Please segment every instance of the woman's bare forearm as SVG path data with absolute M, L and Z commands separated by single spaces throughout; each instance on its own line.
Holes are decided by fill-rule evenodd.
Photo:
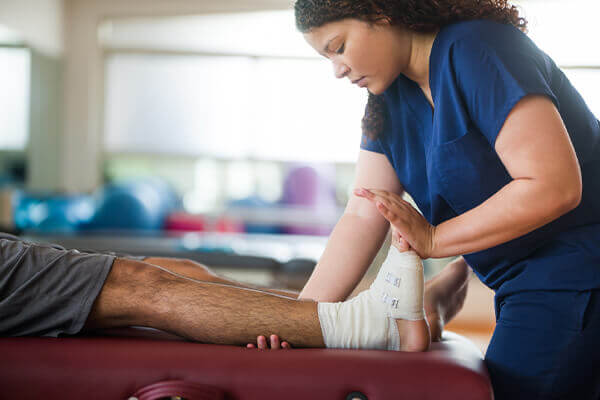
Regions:
M 364 275 L 385 239 L 389 226 L 384 219 L 369 218 L 346 212 L 339 220 L 330 236 L 325 250 L 308 281 L 300 294 L 299 299 L 310 299 L 315 301 L 330 302 L 344 301 L 352 292 Z

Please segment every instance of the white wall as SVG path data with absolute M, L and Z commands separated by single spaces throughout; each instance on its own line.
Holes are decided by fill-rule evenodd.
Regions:
M 63 11 L 63 4 L 62 0 L 2 0 L 0 3 L 0 24 L 5 26 L 17 32 L 24 40 L 28 45 L 47 55 L 54 56 L 60 56 L 64 49 L 63 42 L 63 23 L 62 19 Z
M 61 188 L 69 192 L 90 191 L 96 188 L 100 183 L 101 176 L 103 69 L 102 52 L 98 44 L 98 26 L 104 19 L 115 19 L 121 17 L 195 15 L 201 14 L 276 9 L 286 9 L 292 7 L 293 0 L 102 0 L 65 0 L 65 45 L 66 51 L 64 81 L 64 90 L 65 98 L 63 119 L 64 127 L 61 153 Z
M 200 14 L 292 8 L 293 0 L 65 0 L 0 0 L 0 24 L 15 32 L 29 46 L 54 63 L 51 68 L 63 70 L 51 70 L 57 84 L 62 86 L 62 90 L 48 90 L 44 100 L 50 101 L 49 94 L 57 95 L 55 101 L 62 104 L 51 105 L 52 112 L 61 113 L 62 118 L 39 118 L 39 132 L 32 132 L 32 141 L 30 151 L 30 172 L 36 182 L 33 187 L 71 192 L 88 192 L 93 190 L 101 183 L 101 167 L 103 71 L 102 52 L 98 44 L 97 29 L 101 21 L 120 17 L 196 15 Z M 44 154 L 49 151 L 56 152 L 52 159 L 52 166 L 44 165 Z M 52 130 L 47 130 L 46 120 L 52 120 Z
M 63 17 L 63 0 L 0 0 L 0 24 L 6 31 L 14 33 L 13 39 L 8 35 L 4 35 L 4 39 L 11 43 L 23 44 L 31 48 L 29 127 L 29 143 L 27 147 L 27 187 L 33 190 L 61 190 L 60 165 L 61 131 L 62 87 L 62 57 L 64 52 Z

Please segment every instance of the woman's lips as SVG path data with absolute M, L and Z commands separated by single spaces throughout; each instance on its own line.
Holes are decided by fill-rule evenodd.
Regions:
M 355 84 L 362 88 L 366 86 L 366 77 L 363 77 L 356 81 L 355 80 Z

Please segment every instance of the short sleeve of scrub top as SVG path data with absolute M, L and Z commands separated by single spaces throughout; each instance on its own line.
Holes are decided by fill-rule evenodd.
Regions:
M 452 62 L 459 90 L 470 118 L 493 147 L 496 139 L 512 108 L 525 96 L 534 94 L 547 96 L 559 109 L 559 103 L 549 84 L 552 78 L 547 74 L 548 69 L 543 58 L 538 57 L 536 53 L 518 47 L 492 46 L 487 42 L 474 37 L 467 37 L 456 41 L 453 45 L 452 54 Z
M 371 139 L 368 137 L 363 133 L 363 134 L 361 138 L 360 149 L 365 150 L 383 154 L 384 152 L 381 146 L 380 140 L 379 138 Z

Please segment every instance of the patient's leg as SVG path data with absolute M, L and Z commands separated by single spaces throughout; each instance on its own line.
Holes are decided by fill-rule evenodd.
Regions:
M 244 345 L 255 340 L 256 336 L 276 332 L 296 347 L 325 347 L 317 315 L 317 303 L 312 301 L 300 301 L 251 289 L 239 288 L 227 285 L 193 280 L 148 263 L 124 259 L 116 259 L 100 294 L 95 302 L 86 324 L 86 329 L 126 326 L 148 326 L 171 332 L 190 339 L 207 343 Z
M 467 292 L 470 269 L 462 257 L 450 263 L 439 273 L 425 283 L 424 300 L 424 305 L 426 317 L 431 333 L 431 340 L 436 341 L 440 340 L 444 325 L 448 323 L 461 309 Z M 204 265 L 191 260 L 168 258 L 150 257 L 143 261 L 163 267 L 175 273 L 201 281 L 220 283 L 245 288 L 249 288 L 276 294 L 290 298 L 297 298 L 299 294 L 297 291 L 263 288 L 242 283 L 220 276 Z M 258 340 L 258 348 L 266 348 L 266 338 L 260 337 L 251 341 Z M 400 328 L 406 330 L 414 329 L 415 323 L 407 323 Z M 275 343 L 279 343 L 276 337 Z M 270 312 L 265 310 L 261 312 Z
M 295 347 L 325 347 L 318 312 L 318 303 L 308 300 L 296 300 L 254 290 L 192 280 L 172 273 L 164 269 L 147 263 L 130 260 L 117 259 L 94 306 L 86 324 L 86 329 L 134 325 L 149 326 L 172 332 L 190 339 L 209 343 L 241 345 L 253 341 L 257 336 L 275 332 Z M 404 329 L 399 329 L 400 350 L 416 351 L 425 349 L 412 347 L 415 343 Z M 402 324 L 403 320 L 398 320 L 398 329 Z

